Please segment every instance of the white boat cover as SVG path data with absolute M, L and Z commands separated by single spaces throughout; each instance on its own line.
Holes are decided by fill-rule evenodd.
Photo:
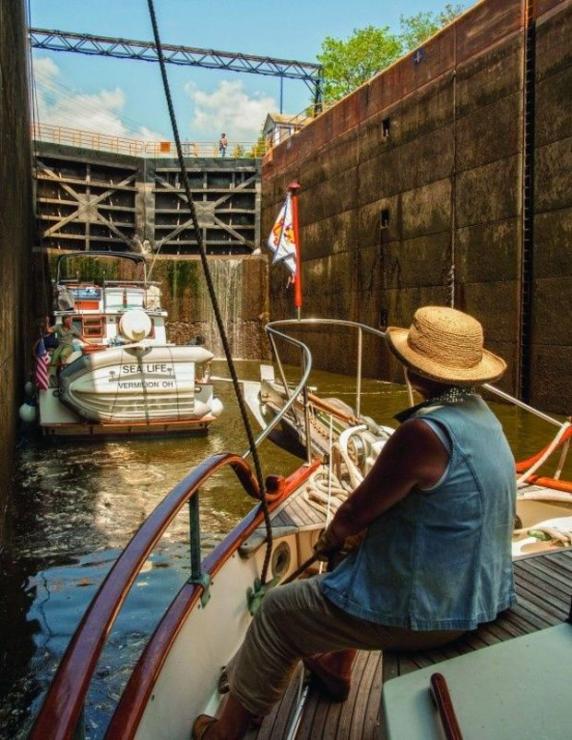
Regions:
M 200 346 L 150 346 L 142 344 L 114 348 L 83 354 L 61 371 L 59 388 L 60 400 L 70 407 L 83 418 L 101 422 L 199 419 L 211 412 L 212 386 L 195 383 L 195 366 L 213 359 L 212 353 Z

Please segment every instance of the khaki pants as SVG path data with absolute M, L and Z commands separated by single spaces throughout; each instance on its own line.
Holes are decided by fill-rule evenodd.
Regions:
M 353 648 L 369 650 L 391 649 L 416 650 L 437 647 L 458 638 L 463 632 L 458 630 L 421 632 L 395 627 L 387 627 L 354 617 L 335 606 L 323 596 L 319 586 L 321 575 L 313 578 L 278 587 L 267 594 L 248 631 L 242 646 L 227 668 L 230 689 L 245 709 L 255 715 L 266 715 L 281 697 L 299 660 L 314 654 Z
M 50 363 L 51 367 L 56 368 L 60 362 L 63 363 L 74 351 L 73 345 L 69 344 L 62 344 L 60 343 L 53 352 L 51 358 Z

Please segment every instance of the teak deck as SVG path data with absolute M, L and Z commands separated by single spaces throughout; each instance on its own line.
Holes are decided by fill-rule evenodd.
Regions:
M 572 549 L 530 556 L 517 561 L 514 565 L 518 604 L 491 623 L 482 626 L 446 648 L 409 654 L 387 654 L 360 652 L 354 664 L 352 689 L 349 697 L 345 703 L 332 703 L 325 700 L 315 691 L 310 689 L 296 738 L 302 740 L 321 738 L 325 740 L 369 740 L 380 736 L 380 712 L 382 681 L 469 652 L 564 622 L 569 614 L 572 589 Z M 248 736 L 249 740 L 279 740 L 285 737 L 296 701 L 300 676 L 296 676 L 280 704 L 266 719 L 258 731 L 251 731 Z

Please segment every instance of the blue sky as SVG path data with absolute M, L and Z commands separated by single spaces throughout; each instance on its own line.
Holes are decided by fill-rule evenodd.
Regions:
M 446 0 L 403 0 L 399 2 L 383 2 L 379 0 L 289 0 L 154 0 L 163 42 L 314 61 L 325 35 L 346 39 L 353 30 L 368 25 L 387 26 L 398 32 L 400 14 L 411 15 L 428 10 L 440 11 Z M 40 121 L 126 136 L 171 139 L 158 67 L 148 63 L 34 50 L 33 55 Z M 169 66 L 168 71 L 182 138 L 204 142 L 215 140 L 224 129 L 231 141 L 254 141 L 268 110 L 278 110 L 279 79 L 251 75 Z M 31 0 L 31 26 L 136 39 L 150 40 L 152 35 L 146 0 Z M 309 103 L 309 93 L 303 82 L 285 80 L 284 85 L 285 112 L 297 114 Z

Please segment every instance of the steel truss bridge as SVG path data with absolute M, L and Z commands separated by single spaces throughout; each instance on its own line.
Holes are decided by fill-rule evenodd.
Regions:
M 183 66 L 195 66 L 205 68 L 278 77 L 281 83 L 281 104 L 282 102 L 282 84 L 284 79 L 302 80 L 312 92 L 316 112 L 322 109 L 323 69 L 319 64 L 269 57 L 169 44 L 163 44 L 163 53 L 167 63 Z M 46 50 L 80 53 L 86 55 L 103 56 L 114 58 L 158 62 L 158 54 L 153 42 L 35 28 L 29 28 L 31 47 Z

